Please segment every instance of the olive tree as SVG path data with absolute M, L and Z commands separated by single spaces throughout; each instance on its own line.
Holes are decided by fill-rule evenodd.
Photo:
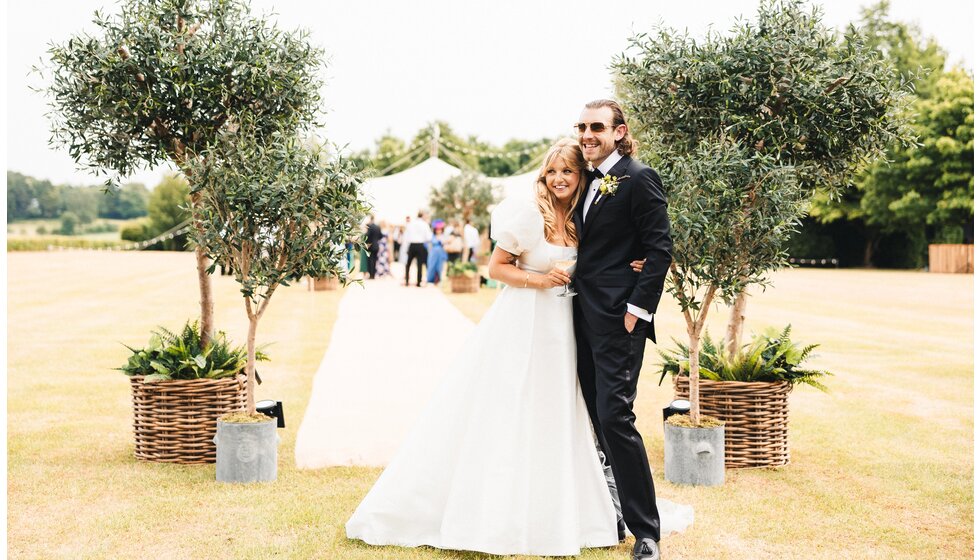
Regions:
M 193 168 L 222 131 L 233 131 L 247 118 L 259 132 L 293 128 L 316 117 L 319 105 L 321 51 L 312 46 L 304 31 L 281 31 L 268 16 L 253 16 L 246 0 L 122 0 L 115 15 L 95 13 L 93 33 L 80 33 L 50 47 L 50 62 L 40 71 L 46 78 L 45 92 L 49 95 L 52 142 L 65 148 L 79 165 L 105 177 L 107 188 L 138 169 L 171 163 L 184 174 L 194 193 L 191 200 L 192 218 L 200 229 L 202 206 Z M 208 340 L 213 330 L 213 306 L 205 247 L 196 250 L 200 290 L 202 342 Z
M 199 227 L 192 233 L 199 246 L 207 248 L 208 256 L 215 261 L 229 264 L 240 285 L 249 322 L 247 344 L 248 412 L 254 413 L 255 341 L 257 326 L 277 288 L 315 268 L 321 276 L 340 276 L 347 271 L 341 264 L 345 241 L 357 233 L 367 209 L 358 190 L 362 180 L 353 161 L 328 156 L 321 147 L 304 142 L 288 129 L 263 134 L 247 126 L 242 132 L 225 134 L 191 165 L 197 180 L 191 190 L 200 198 Z
M 796 168 L 774 160 L 772 156 L 734 142 L 713 137 L 703 139 L 685 158 L 676 160 L 671 169 L 671 198 L 668 207 L 673 245 L 673 255 L 667 288 L 679 303 L 685 319 L 689 346 L 688 365 L 692 421 L 700 422 L 699 393 L 700 347 L 709 308 L 718 299 L 731 301 L 747 283 L 762 282 L 773 263 L 781 260 L 782 237 L 792 230 L 805 205 L 800 189 L 785 188 L 797 181 Z
M 430 191 L 429 207 L 435 217 L 463 222 L 470 221 L 480 230 L 485 230 L 489 225 L 490 217 L 488 208 L 496 201 L 493 191 L 493 185 L 484 177 L 476 172 L 465 171 L 461 174 L 448 179 L 440 188 L 432 187 Z
M 909 128 L 899 114 L 908 97 L 906 89 L 895 80 L 895 70 L 873 49 L 863 44 L 859 34 L 838 32 L 823 25 L 818 8 L 807 10 L 800 0 L 768 0 L 761 3 L 756 20 L 739 20 L 727 35 L 712 33 L 700 41 L 666 27 L 632 37 L 630 50 L 614 60 L 615 83 L 632 120 L 643 157 L 662 168 L 674 221 L 673 235 L 683 235 L 684 223 L 699 223 L 700 208 L 684 198 L 692 189 L 703 188 L 702 196 L 731 196 L 740 203 L 730 209 L 748 219 L 774 200 L 790 206 L 770 208 L 781 227 L 739 230 L 741 235 L 758 237 L 752 243 L 729 245 L 730 257 L 709 267 L 696 256 L 682 253 L 731 242 L 731 235 L 712 227 L 720 236 L 674 249 L 679 277 L 699 285 L 714 285 L 732 309 L 726 336 L 728 354 L 736 353 L 744 321 L 746 287 L 766 282 L 768 272 L 785 265 L 785 254 L 777 248 L 789 237 L 806 211 L 805 202 L 817 191 L 834 196 L 850 183 L 855 169 L 879 157 L 892 140 L 908 138 Z M 692 158 L 694 154 L 708 155 L 718 168 L 713 172 Z M 716 191 L 709 183 L 693 187 L 684 181 L 718 181 L 732 190 Z M 760 196 L 763 183 L 766 189 L 783 189 L 783 193 Z M 770 247 L 772 251 L 756 252 L 756 246 Z M 685 269 L 691 261 L 700 263 L 698 267 Z M 729 285 L 718 284 L 723 277 Z

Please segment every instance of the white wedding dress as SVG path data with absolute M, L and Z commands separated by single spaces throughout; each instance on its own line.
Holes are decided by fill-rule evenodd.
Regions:
M 596 450 L 591 425 L 577 377 L 571 298 L 556 297 L 560 289 L 544 290 L 505 287 L 461 349 L 423 413 L 395 456 L 346 524 L 347 537 L 375 545 L 428 546 L 503 555 L 577 555 L 582 548 L 617 546 L 616 515 Z M 575 255 L 575 248 L 550 245 L 543 236 L 543 220 L 532 200 L 507 199 L 493 211 L 491 232 L 501 248 L 520 255 L 518 267 L 533 272 L 547 272 L 557 260 Z

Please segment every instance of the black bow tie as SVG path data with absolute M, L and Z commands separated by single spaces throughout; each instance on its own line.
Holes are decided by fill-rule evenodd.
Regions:
M 599 179 L 601 180 L 604 176 L 603 172 L 602 174 L 598 169 L 593 169 L 592 171 L 588 171 L 589 176 L 593 179 Z

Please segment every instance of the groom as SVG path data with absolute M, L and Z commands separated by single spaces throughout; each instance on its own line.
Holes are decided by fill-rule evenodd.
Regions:
M 652 476 L 642 439 L 634 424 L 633 405 L 647 337 L 655 341 L 653 320 L 671 261 L 672 248 L 665 196 L 659 176 L 649 167 L 631 158 L 636 147 L 619 104 L 608 99 L 587 103 L 575 127 L 586 159 L 595 170 L 585 195 L 581 198 L 574 217 L 580 240 L 574 284 L 579 297 L 574 298 L 574 321 L 577 344 L 578 373 L 587 406 L 601 447 L 613 471 L 625 523 L 636 538 L 633 559 L 659 559 L 660 522 Z M 634 273 L 629 262 L 646 258 L 646 262 L 641 273 Z

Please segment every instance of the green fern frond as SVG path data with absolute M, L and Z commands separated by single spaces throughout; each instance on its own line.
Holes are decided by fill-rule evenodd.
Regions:
M 831 373 L 818 370 L 805 370 L 797 367 L 818 345 L 802 345 L 791 340 L 791 325 L 780 330 L 769 328 L 753 336 L 749 342 L 743 345 L 732 357 L 706 333 L 702 341 L 699 362 L 700 378 L 718 381 L 786 381 L 794 385 L 804 383 L 824 391 L 828 390 L 818 379 Z M 661 357 L 662 376 L 667 373 L 682 374 L 689 372 L 689 351 L 686 345 L 673 338 L 675 349 L 657 350 Z

